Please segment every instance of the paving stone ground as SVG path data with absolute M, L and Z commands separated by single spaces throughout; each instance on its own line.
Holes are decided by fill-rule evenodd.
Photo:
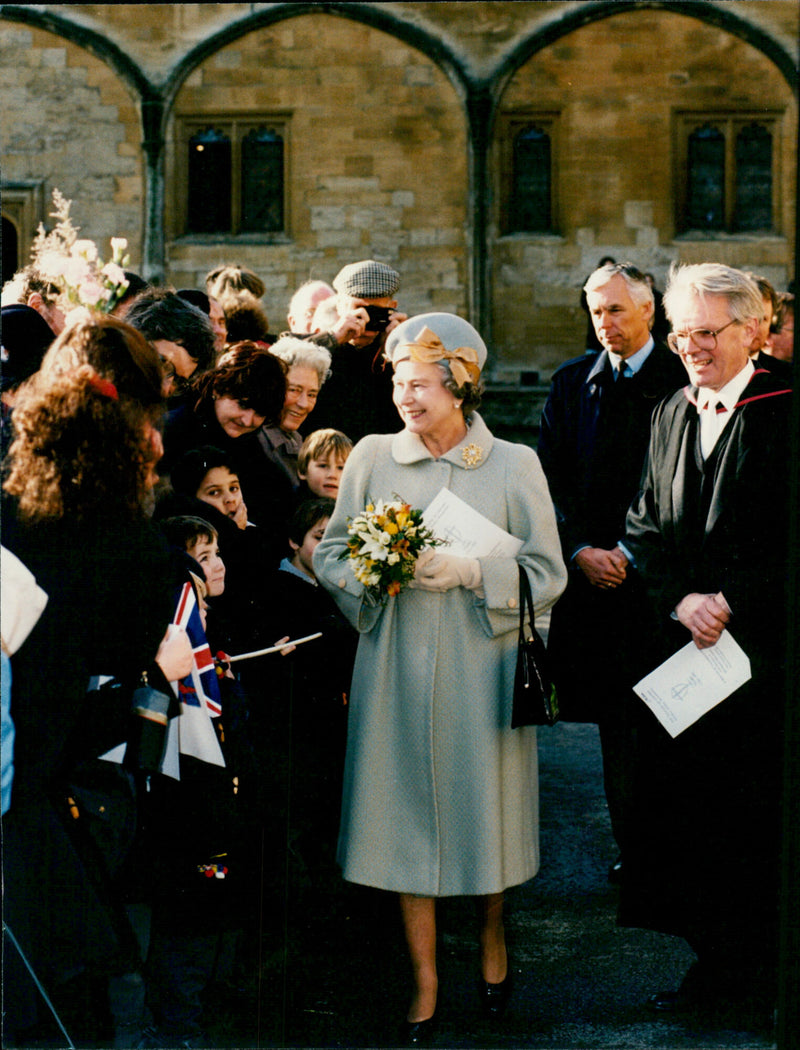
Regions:
M 615 854 L 602 787 L 598 736 L 594 726 L 562 724 L 540 732 L 541 822 L 542 868 L 538 877 L 508 893 L 507 927 L 515 981 L 514 997 L 502 1024 L 490 1026 L 480 1016 L 475 988 L 477 964 L 474 911 L 469 900 L 445 900 L 440 906 L 440 1019 L 432 1046 L 440 1048 L 529 1048 L 533 1050 L 590 1050 L 608 1048 L 639 1050 L 761 1050 L 775 1045 L 773 1031 L 703 1028 L 651 1016 L 642 1005 L 651 992 L 676 986 L 693 956 L 681 940 L 644 931 L 618 928 L 615 924 L 616 890 L 607 880 L 607 869 Z M 333 892 L 290 915 L 283 945 L 274 935 L 264 949 L 261 972 L 240 1002 L 223 992 L 209 1002 L 209 1036 L 214 1045 L 243 1047 L 394 1047 L 409 992 L 406 956 L 394 900 L 390 896 L 339 884 Z

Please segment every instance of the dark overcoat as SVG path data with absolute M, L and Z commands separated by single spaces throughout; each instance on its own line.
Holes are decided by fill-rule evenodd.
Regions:
M 607 351 L 586 354 L 564 364 L 555 374 L 543 415 L 538 450 L 556 508 L 563 554 L 569 569 L 568 588 L 553 610 L 548 644 L 552 659 L 564 719 L 596 721 L 617 711 L 620 695 L 619 648 L 614 639 L 629 637 L 638 620 L 635 582 L 629 581 L 610 591 L 592 586 L 571 558 L 581 545 L 612 549 L 623 536 L 626 511 L 637 493 L 649 438 L 651 414 L 658 402 L 685 383 L 686 373 L 678 357 L 657 344 L 636 375 L 616 382 Z M 613 625 L 613 635 L 609 635 L 607 625 Z

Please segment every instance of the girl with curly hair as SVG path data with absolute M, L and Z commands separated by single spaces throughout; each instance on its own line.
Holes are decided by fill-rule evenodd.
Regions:
M 91 822 L 73 786 L 101 767 L 117 769 L 95 759 L 129 737 L 132 693 L 145 671 L 151 686 L 170 693 L 168 682 L 181 678 L 191 667 L 191 646 L 183 631 L 165 639 L 180 569 L 143 509 L 163 447 L 157 427 L 162 411 L 160 362 L 155 351 L 137 331 L 113 317 L 99 316 L 69 325 L 49 350 L 39 373 L 22 387 L 13 417 L 15 437 L 9 453 L 3 501 L 3 543 L 30 569 L 49 598 L 43 615 L 13 658 L 11 715 L 15 726 L 15 775 L 10 808 L 4 819 L 4 917 L 55 1002 L 82 1004 L 70 979 L 81 973 L 79 991 L 90 986 L 86 974 L 105 975 L 112 966 L 132 969 L 131 946 L 110 893 L 109 857 L 99 855 L 86 833 Z M 35 994 L 15 952 L 5 956 L 7 1024 L 18 1033 L 35 1021 Z M 108 805 L 105 828 L 115 842 L 114 859 L 121 863 L 130 845 L 128 824 Z M 113 677 L 118 689 L 89 689 L 92 675 Z M 130 791 L 122 808 L 129 812 L 133 797 Z

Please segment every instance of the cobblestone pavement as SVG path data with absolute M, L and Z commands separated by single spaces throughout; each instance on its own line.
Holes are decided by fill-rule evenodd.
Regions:
M 651 992 L 676 986 L 693 956 L 680 939 L 615 926 L 616 889 L 607 882 L 607 869 L 615 855 L 602 788 L 598 737 L 594 726 L 563 724 L 540 731 L 541 820 L 542 868 L 537 878 L 507 894 L 507 929 L 515 981 L 514 996 L 503 1022 L 491 1026 L 481 1018 L 475 988 L 477 961 L 474 912 L 469 900 L 452 899 L 440 902 L 440 1002 L 433 1046 L 441 1048 L 500 1048 L 709 1050 L 723 1048 L 757 1050 L 775 1045 L 772 1030 L 703 1029 L 649 1015 L 643 1004 Z M 310 897 L 290 917 L 283 937 L 267 937 L 261 971 L 239 1001 L 222 991 L 208 1003 L 209 1039 L 221 1047 L 395 1047 L 409 991 L 406 955 L 393 897 L 338 883 L 334 891 Z

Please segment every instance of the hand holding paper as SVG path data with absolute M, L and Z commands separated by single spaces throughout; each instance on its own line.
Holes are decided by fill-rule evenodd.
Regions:
M 480 588 L 482 577 L 480 562 L 475 558 L 467 558 L 431 550 L 429 558 L 426 550 L 416 562 L 414 579 L 409 586 L 419 589 L 441 592 L 460 586 L 476 591 Z
M 698 649 L 709 648 L 717 643 L 730 618 L 731 612 L 721 592 L 717 594 L 689 593 L 676 606 L 675 613 L 679 621 L 691 631 L 693 641 Z

